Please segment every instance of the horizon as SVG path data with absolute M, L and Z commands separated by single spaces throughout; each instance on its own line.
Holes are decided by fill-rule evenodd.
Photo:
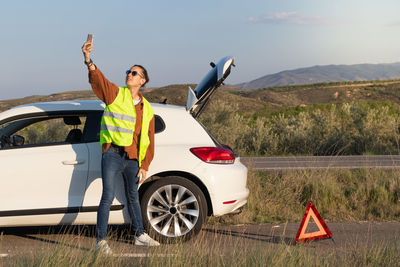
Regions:
M 224 82 L 225 85 L 233 86 L 239 89 L 238 85 L 251 82 L 265 77 L 271 75 L 279 74 L 283 72 L 287 72 L 304 69 L 316 67 L 335 66 L 346 66 L 369 65 L 385 65 L 400 64 L 400 61 L 396 62 L 386 63 L 370 63 L 348 64 L 339 64 L 319 65 L 315 65 L 307 67 L 302 67 L 294 69 L 290 69 L 279 71 L 274 73 L 266 74 L 253 80 L 244 82 L 237 83 L 233 84 Z M 4 101 L 16 99 L 27 98 L 38 96 L 45 96 L 53 94 L 70 92 L 79 91 L 91 90 L 91 88 L 86 88 L 88 89 L 68 90 L 55 92 L 51 92 L 48 94 L 37 94 L 5 99 L 0 98 L 0 101 Z M 185 82 L 179 83 L 168 84 L 157 86 L 145 86 L 144 91 L 149 89 L 153 89 L 176 85 L 196 84 L 198 83 L 194 83 Z M 300 86 L 307 85 L 309 84 L 290 84 L 290 86 Z M 345 82 L 347 81 L 327 81 L 327 83 Z M 354 80 L 348 82 L 363 82 L 364 80 Z M 316 85 L 322 82 L 315 82 Z M 240 89 L 243 90 L 251 90 L 253 89 Z M 371 81 L 369 80 L 365 80 L 365 82 Z M 272 86 L 275 87 L 281 87 L 279 86 Z M 284 87 L 288 85 L 282 85 Z M 309 85 L 314 84 L 313 82 Z M 204 72 L 204 77 L 206 74 Z M 255 88 L 255 90 L 260 88 Z
M 48 0 L 40 0 L 33 2 L 23 1 L 3 3 L 1 20 L 3 27 L 3 40 L 0 52 L 2 60 L 1 69 L 0 100 L 19 98 L 34 95 L 45 95 L 58 92 L 90 89 L 81 51 L 81 47 L 88 33 L 94 34 L 94 48 L 92 59 L 110 81 L 120 85 L 124 82 L 124 70 L 135 63 L 143 64 L 148 70 L 150 75 L 149 87 L 159 87 L 175 84 L 198 83 L 210 68 L 209 63 L 229 55 L 234 57 L 236 67 L 225 82 L 232 85 L 251 81 L 270 74 L 315 66 L 336 65 L 387 64 L 400 62 L 400 37 L 397 33 L 400 28 L 400 20 L 397 13 L 400 7 L 400 1 L 386 0 L 382 2 L 354 0 L 350 1 L 340 0 L 328 3 L 316 0 L 268 2 L 257 0 L 246 2 L 222 0 L 214 1 L 206 0 L 200 3 L 187 2 L 180 0 L 168 3 L 158 0 L 149 3 L 124 0 L 112 3 L 102 0 L 55 2 Z

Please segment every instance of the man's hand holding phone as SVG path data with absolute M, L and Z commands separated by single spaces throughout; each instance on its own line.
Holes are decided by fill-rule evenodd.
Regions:
M 87 58 L 89 62 L 90 58 L 90 53 L 93 49 L 93 36 L 92 34 L 88 34 L 87 40 L 83 45 L 82 47 L 82 51 L 85 57 L 86 60 Z
M 95 68 L 95 67 L 92 62 L 90 58 L 90 54 L 93 49 L 93 34 L 88 34 L 87 41 L 83 44 L 82 49 L 82 51 L 84 55 L 84 59 L 85 63 L 89 68 L 90 70 L 94 70 Z

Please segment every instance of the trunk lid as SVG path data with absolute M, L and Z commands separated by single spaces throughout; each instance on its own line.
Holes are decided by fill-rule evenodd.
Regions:
M 189 86 L 188 91 L 188 96 L 187 100 L 186 109 L 195 119 L 199 116 L 206 106 L 211 97 L 215 92 L 217 88 L 221 86 L 230 73 L 231 66 L 236 66 L 232 63 L 234 63 L 234 59 L 228 56 L 221 59 L 217 64 L 211 63 L 210 64 L 212 68 L 207 74 L 200 82 L 194 90 Z

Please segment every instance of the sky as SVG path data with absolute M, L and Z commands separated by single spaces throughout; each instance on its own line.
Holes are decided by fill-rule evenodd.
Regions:
M 318 65 L 341 64 L 382 63 L 400 62 L 400 1 L 396 0 L 246 0 L 204 0 L 200 1 L 180 0 L 150 0 L 146 1 L 124 0 L 47 1 L 43 0 L 0 0 L 1 7 L 0 12 L 0 100 L 78 90 L 90 90 L 87 69 L 83 63 L 81 48 L 89 32 L 94 35 L 94 49 L 91 56 L 93 61 L 109 80 L 120 86 L 124 85 L 125 71 L 134 64 L 144 65 L 150 76 L 149 88 L 173 84 L 198 83 L 210 68 L 209 62 L 216 62 L 224 56 L 234 56 L 236 66 L 226 80 L 227 85 L 250 81 L 265 75 L 287 70 Z

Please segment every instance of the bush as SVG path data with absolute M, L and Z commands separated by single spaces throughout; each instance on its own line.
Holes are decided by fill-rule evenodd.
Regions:
M 400 220 L 400 178 L 398 170 L 369 169 L 344 170 L 337 169 L 319 170 L 273 171 L 249 171 L 247 187 L 251 190 L 248 201 L 241 214 L 208 219 L 212 223 L 248 223 L 287 222 L 299 222 L 302 218 L 309 200 L 314 203 L 324 220 L 331 221 L 383 221 Z
M 284 108 L 279 112 L 274 112 L 270 117 L 254 116 L 247 117 L 239 114 L 238 105 L 231 106 L 219 101 L 215 101 L 203 116 L 202 121 L 206 127 L 221 143 L 229 145 L 239 154 L 250 156 L 301 155 L 352 155 L 369 153 L 376 154 L 389 154 L 398 153 L 400 136 L 399 127 L 399 108 L 395 107 L 390 103 L 350 103 L 317 105 L 309 107 L 302 107 Z

